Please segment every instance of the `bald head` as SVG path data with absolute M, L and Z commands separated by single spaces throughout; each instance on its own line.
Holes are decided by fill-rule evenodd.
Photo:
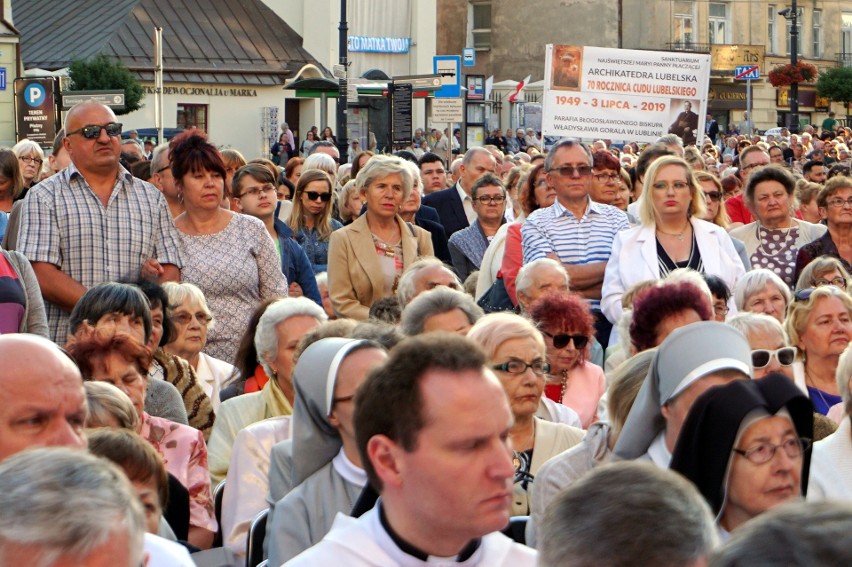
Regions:
M 0 358 L 3 362 L 3 367 L 0 371 L 0 461 L 11 455 L 32 447 L 43 446 L 65 446 L 84 449 L 86 443 L 83 430 L 87 413 L 86 399 L 80 372 L 72 360 L 53 343 L 41 337 L 25 334 L 0 335 Z
M 120 134 L 111 137 L 103 127 L 117 122 L 115 114 L 109 107 L 94 101 L 87 101 L 76 105 L 68 112 L 65 122 L 65 128 L 66 136 L 63 141 L 64 145 L 72 161 L 84 176 L 92 175 L 109 177 L 118 174 L 120 149 Z M 93 127 L 101 127 L 94 138 L 86 138 L 80 130 L 86 126 Z

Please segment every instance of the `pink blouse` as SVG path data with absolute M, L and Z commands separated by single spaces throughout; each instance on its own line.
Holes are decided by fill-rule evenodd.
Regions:
M 602 368 L 587 361 L 568 371 L 565 392 L 561 403 L 575 410 L 580 417 L 583 429 L 586 429 L 597 420 L 598 404 L 606 389 L 606 380 Z
M 140 434 L 151 443 L 164 460 L 166 470 L 175 477 L 188 490 L 190 499 L 190 525 L 216 532 L 218 528 L 214 512 L 208 465 L 207 448 L 201 432 L 191 427 L 144 413 Z

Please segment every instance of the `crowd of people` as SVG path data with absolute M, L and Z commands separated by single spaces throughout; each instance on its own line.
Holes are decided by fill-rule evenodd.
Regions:
M 852 528 L 852 275 L 852 183 L 848 129 L 751 138 L 732 134 L 696 147 L 670 133 L 645 146 L 560 139 L 547 148 L 534 131 L 492 132 L 484 146 L 456 152 L 455 134 L 416 130 L 411 147 L 389 155 L 353 147 L 342 156 L 331 128 L 308 132 L 301 145 L 286 123 L 269 159 L 219 149 L 201 130 L 187 130 L 159 147 L 121 140 L 122 126 L 109 108 L 91 100 L 72 107 L 47 159 L 39 145 L 24 141 L 0 156 L 2 307 L 0 315 L 0 564 L 52 566 L 227 565 L 408 565 L 557 566 L 842 565 L 852 561 L 845 534 Z

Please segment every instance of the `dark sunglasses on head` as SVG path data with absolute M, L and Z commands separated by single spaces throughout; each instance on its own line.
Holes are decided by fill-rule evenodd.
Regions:
M 753 367 L 756 369 L 765 368 L 770 362 L 773 355 L 781 366 L 789 366 L 793 364 L 797 352 L 795 347 L 783 347 L 776 350 L 758 349 L 752 350 L 752 357 Z
M 582 349 L 587 345 L 589 338 L 584 335 L 575 335 L 561 334 L 553 335 L 543 330 L 544 334 L 552 339 L 553 344 L 555 348 L 560 349 L 565 348 L 569 343 L 573 341 L 575 349 Z
M 123 124 L 113 122 L 103 126 L 97 125 L 88 125 L 73 131 L 67 133 L 66 136 L 74 135 L 80 133 L 85 139 L 95 139 L 100 136 L 101 130 L 105 130 L 108 136 L 113 137 L 121 136 Z
M 814 292 L 815 288 L 807 288 L 795 292 L 794 297 L 795 301 L 800 302 L 804 302 L 808 301 L 812 293 Z
M 315 201 L 319 199 L 323 202 L 329 202 L 331 198 L 331 193 L 322 193 L 311 191 L 305 191 L 304 193 L 310 201 Z

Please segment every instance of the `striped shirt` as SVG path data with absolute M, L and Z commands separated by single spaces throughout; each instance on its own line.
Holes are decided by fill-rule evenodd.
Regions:
M 556 200 L 552 206 L 534 211 L 521 227 L 523 256 L 524 264 L 545 257 L 554 252 L 563 264 L 583 264 L 608 261 L 616 234 L 630 227 L 625 213 L 615 207 L 590 201 L 580 220 Z M 600 300 L 589 300 L 591 308 L 599 309 Z
M 179 239 L 164 197 L 154 186 L 135 177 L 121 167 L 106 208 L 73 163 L 63 171 L 41 182 L 30 190 L 22 206 L 20 235 L 18 241 L 19 250 L 32 262 L 43 262 L 55 265 L 63 272 L 87 288 L 99 283 L 113 281 L 134 281 L 139 278 L 142 264 L 152 257 L 162 264 L 182 265 Z M 45 300 L 46 311 L 51 339 L 61 345 L 67 341 L 69 313 Z

